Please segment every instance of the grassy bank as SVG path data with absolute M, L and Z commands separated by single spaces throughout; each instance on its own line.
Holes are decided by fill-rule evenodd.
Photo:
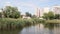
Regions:
M 46 20 L 45 23 L 45 27 L 46 27 L 54 28 L 55 25 L 55 28 L 58 24 L 59 27 L 60 21 L 60 20 L 56 19 L 52 20 Z
M 46 20 L 46 23 L 60 23 L 60 20 L 54 19 L 56 20 Z
M 15 29 L 19 28 L 23 28 L 23 27 L 32 25 L 44 22 L 44 20 L 36 19 L 38 18 L 30 19 L 20 19 L 22 18 L 18 19 L 6 18 L 0 18 L 0 29 L 3 30 Z

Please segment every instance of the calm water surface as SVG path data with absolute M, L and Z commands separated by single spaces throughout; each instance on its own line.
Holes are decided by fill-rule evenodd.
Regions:
M 0 29 L 0 34 L 60 34 L 60 26 L 57 25 L 57 27 L 54 26 L 53 28 L 44 27 L 44 25 L 42 24 L 38 24 L 38 25 L 27 27 L 24 28 L 20 30 L 21 29 L 17 30 L 8 30 L 10 31 L 5 30 L 1 31 Z M 52 26 L 51 25 L 51 27 L 52 27 Z

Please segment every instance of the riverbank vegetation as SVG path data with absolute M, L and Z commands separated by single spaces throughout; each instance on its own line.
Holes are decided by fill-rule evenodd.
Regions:
M 44 22 L 45 26 L 46 26 L 53 28 L 50 26 L 54 26 L 55 23 L 55 25 L 60 23 L 60 14 L 56 14 L 52 11 L 47 12 L 49 13 L 44 13 L 44 15 L 42 16 L 45 20 L 45 24 Z
M 34 18 L 36 19 L 20 19 L 22 18 L 18 19 L 6 18 L 0 18 L 0 27 L 1 31 L 3 29 L 9 30 L 10 29 L 22 28 L 28 26 L 37 24 L 43 22 L 42 20 L 38 19 Z
M 3 10 L 0 12 L 0 29 L 2 30 L 6 30 L 15 29 L 19 28 L 19 29 L 27 26 L 34 25 L 39 23 L 43 23 L 45 21 L 38 18 L 34 15 L 32 15 L 28 12 L 24 13 L 27 15 L 21 15 L 21 13 L 18 9 L 17 7 L 7 6 L 6 7 L 1 9 Z M 30 17 L 30 19 L 24 18 L 23 17 L 23 16 Z
M 59 19 L 60 19 L 60 14 L 56 14 L 52 11 L 47 12 L 49 13 L 44 13 L 42 17 L 47 20 Z
M 56 19 L 54 20 L 46 20 L 46 23 L 60 23 L 60 20 Z
M 60 23 L 60 20 L 56 21 L 58 20 L 54 20 L 56 19 L 60 19 L 60 14 L 55 14 L 52 12 L 51 11 L 47 13 L 43 13 L 45 14 L 41 17 L 44 19 L 40 19 L 40 18 L 36 16 L 31 14 L 32 13 L 27 12 L 24 14 L 26 15 L 21 15 L 21 13 L 18 9 L 17 7 L 6 6 L 3 10 L 2 8 L 2 12 L 0 12 L 0 29 L 3 30 L 15 29 L 19 28 L 23 28 L 24 27 L 33 25 L 41 23 L 45 24 L 50 23 Z M 30 17 L 28 20 L 27 17 Z M 24 16 L 25 18 L 22 17 Z

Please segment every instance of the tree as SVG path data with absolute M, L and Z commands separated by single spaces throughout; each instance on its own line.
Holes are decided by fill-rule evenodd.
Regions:
M 36 15 L 32 15 L 32 18 L 37 18 L 37 16 Z
M 0 11 L 0 19 L 2 17 L 2 13 Z
M 45 19 L 48 19 L 48 14 L 46 13 L 44 13 L 42 17 Z
M 32 17 L 32 15 L 28 12 L 25 13 L 27 17 Z
M 43 18 L 48 19 L 54 19 L 54 13 L 51 11 L 47 13 L 44 13 Z
M 60 19 L 60 14 L 55 14 L 54 18 L 56 19 Z
M 6 6 L 5 9 L 3 9 L 4 16 L 8 18 L 19 18 L 20 17 L 20 13 L 17 8 L 17 7 Z
M 50 19 L 54 19 L 54 13 L 51 11 L 49 11 L 48 14 L 48 18 Z

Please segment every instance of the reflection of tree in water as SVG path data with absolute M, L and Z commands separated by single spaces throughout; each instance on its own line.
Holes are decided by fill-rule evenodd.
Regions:
M 49 34 L 54 34 L 54 24 L 52 23 L 48 23 L 50 24 L 46 24 L 45 27 L 47 27 L 49 30 Z
M 53 29 L 49 28 L 49 34 L 54 34 Z
M 0 30 L 0 34 L 19 34 L 19 32 L 23 29 L 17 29 L 13 30 Z
M 45 27 L 47 27 L 51 29 L 54 28 L 54 24 L 53 23 L 52 23 L 45 24 Z
M 56 23 L 57 24 L 50 24 L 48 28 L 49 28 L 49 34 L 58 34 L 60 25 Z M 57 31 L 58 29 L 58 33 Z M 55 32 L 55 30 L 56 30 L 56 31 Z

